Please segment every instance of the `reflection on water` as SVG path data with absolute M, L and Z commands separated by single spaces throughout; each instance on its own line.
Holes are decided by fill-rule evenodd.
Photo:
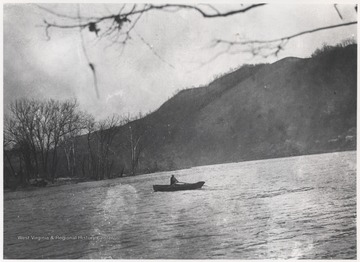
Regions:
M 97 182 L 90 182 L 53 188 L 46 188 L 30 192 L 14 192 L 6 193 L 4 199 L 4 253 L 6 258 L 130 258 L 204 259 L 208 258 L 219 259 L 279 259 L 296 258 L 313 259 L 334 258 L 339 259 L 356 258 L 356 152 L 351 152 L 336 153 L 199 167 L 191 169 Z M 172 173 L 180 180 L 190 182 L 207 181 L 202 190 L 170 192 L 153 192 L 152 184 L 167 184 Z

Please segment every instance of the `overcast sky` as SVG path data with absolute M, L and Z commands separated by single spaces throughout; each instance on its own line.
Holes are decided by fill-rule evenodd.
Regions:
M 171 13 L 155 11 L 144 14 L 133 31 L 131 40 L 126 45 L 124 50 L 118 45 L 109 46 L 109 41 L 105 39 L 99 41 L 95 34 L 83 29 L 83 33 L 89 58 L 96 66 L 100 99 L 96 96 L 93 79 L 84 54 L 78 29 L 73 30 L 49 29 L 51 40 L 47 40 L 43 24 L 44 17 L 50 22 L 62 22 L 58 18 L 47 13 L 32 4 L 6 4 L 4 8 L 4 107 L 16 98 L 53 98 L 58 99 L 77 98 L 82 108 L 91 113 L 99 119 L 114 113 L 122 114 L 154 111 L 179 89 L 204 85 L 212 80 L 214 76 L 228 71 L 245 63 L 273 62 L 288 56 L 309 57 L 313 51 L 324 43 L 335 44 L 346 38 L 356 37 L 356 26 L 343 27 L 302 36 L 291 40 L 277 57 L 272 56 L 267 58 L 255 57 L 248 53 L 225 54 L 208 63 L 203 64 L 222 50 L 211 46 L 212 40 L 219 38 L 230 40 L 247 39 L 266 40 L 290 35 L 304 30 L 357 20 L 353 5 L 340 5 L 339 10 L 344 19 L 341 20 L 333 5 L 269 5 L 254 9 L 244 14 L 224 18 L 204 19 L 196 12 L 187 10 Z M 81 5 L 80 9 L 83 15 L 105 15 L 118 11 L 119 5 Z M 41 5 L 58 12 L 77 15 L 77 5 L 65 4 L 43 5 Z M 139 36 L 152 46 L 152 50 L 141 40 Z M 219 9 L 228 9 L 232 6 L 218 6 Z M 155 56 L 154 51 L 161 57 Z

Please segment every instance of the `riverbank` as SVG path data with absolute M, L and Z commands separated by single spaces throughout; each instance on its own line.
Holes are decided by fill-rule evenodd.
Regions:
M 154 174 L 158 174 L 170 172 L 177 172 L 182 170 L 186 170 L 194 168 L 198 168 L 210 166 L 221 165 L 233 164 L 242 163 L 250 163 L 256 161 L 273 160 L 285 158 L 294 158 L 298 157 L 322 155 L 331 154 L 337 154 L 349 152 L 357 152 L 353 150 L 343 150 L 345 151 L 329 152 L 315 152 L 311 154 L 305 155 L 300 155 L 269 158 L 267 159 L 256 159 L 252 160 L 235 162 L 223 163 L 219 163 L 207 165 L 190 167 L 184 168 L 177 170 L 159 170 L 156 172 L 145 173 L 141 173 L 133 175 L 127 174 L 123 174 L 122 176 L 118 176 L 101 180 L 96 180 L 87 178 L 71 177 L 61 177 L 55 179 L 54 184 L 46 180 L 47 184 L 45 187 L 57 187 L 59 186 L 75 184 L 87 182 L 95 182 L 111 180 L 131 177 L 135 177 Z M 29 184 L 22 186 L 20 185 L 15 188 L 17 189 L 4 188 L 5 193 L 9 192 L 18 191 L 31 191 L 40 189 L 41 187 L 34 186 Z

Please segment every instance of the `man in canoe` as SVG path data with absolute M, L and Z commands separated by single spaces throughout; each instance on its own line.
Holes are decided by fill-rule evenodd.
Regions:
M 170 185 L 172 185 L 180 182 L 174 177 L 176 176 L 172 175 L 170 181 Z

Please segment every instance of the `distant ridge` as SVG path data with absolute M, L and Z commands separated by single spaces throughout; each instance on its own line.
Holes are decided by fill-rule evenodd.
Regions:
M 235 71 L 221 77 L 204 87 L 183 90 L 167 101 L 156 111 L 146 117 L 130 123 L 133 131 L 142 136 L 141 142 L 142 152 L 139 159 L 139 172 L 151 172 L 161 170 L 177 169 L 201 165 L 280 157 L 356 149 L 357 44 L 344 47 L 338 47 L 310 58 L 287 57 L 272 64 L 246 65 Z M 130 169 L 130 155 L 123 145 L 128 143 L 127 126 L 122 126 L 113 148 L 116 153 L 118 169 L 125 165 L 125 171 Z

